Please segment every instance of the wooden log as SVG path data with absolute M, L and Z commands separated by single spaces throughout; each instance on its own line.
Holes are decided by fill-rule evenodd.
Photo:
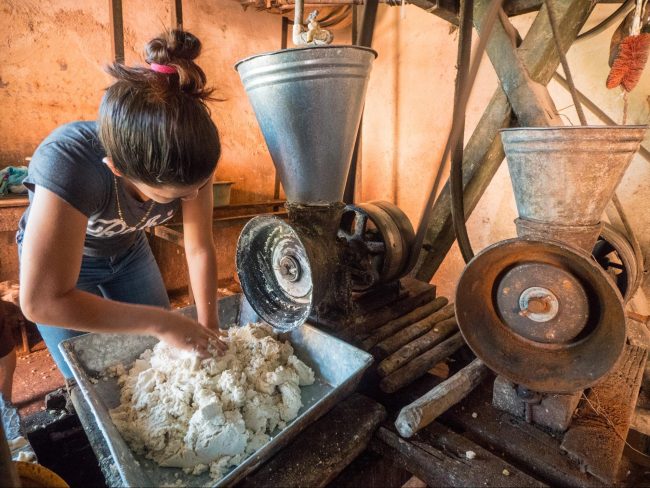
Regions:
M 494 454 L 462 436 L 453 432 L 439 424 L 433 424 L 430 431 L 423 431 L 423 435 L 413 440 L 406 440 L 385 427 L 379 427 L 370 445 L 371 449 L 400 464 L 407 470 L 432 487 L 496 486 L 503 487 L 545 486 L 543 482 L 536 480 Z M 473 459 L 469 459 L 467 455 L 470 451 L 474 453 Z
M 417 357 L 407 364 L 390 375 L 382 379 L 380 383 L 380 388 L 387 393 L 392 393 L 405 386 L 426 373 L 429 369 L 455 352 L 464 345 L 464 341 L 460 332 L 457 333 L 432 349 Z
M 645 435 L 650 436 L 650 410 L 644 408 L 636 407 L 630 426 L 630 428 Z
M 300 435 L 261 467 L 243 480 L 240 487 L 258 487 L 263 486 L 288 488 L 293 487 L 323 487 L 331 481 L 360 454 L 365 450 L 376 429 L 386 417 L 386 412 L 383 406 L 367 397 L 355 393 L 351 397 L 341 402 L 328 413 L 305 429 Z
M 447 297 L 437 297 L 432 301 L 418 308 L 399 318 L 389 321 L 376 330 L 373 334 L 361 342 L 361 348 L 367 351 L 381 341 L 389 337 L 405 327 L 423 319 L 447 305 L 448 301 Z
M 466 219 L 471 214 L 504 158 L 504 154 L 499 135 L 499 129 L 510 125 L 512 113 L 510 105 L 503 90 L 510 88 L 501 83 L 492 98 L 464 150 L 463 165 L 463 185 Z M 456 239 L 451 218 L 451 203 L 448 181 L 436 200 L 429 222 L 424 242 L 413 275 L 424 281 L 430 281 Z M 526 36 L 518 50 L 531 78 L 543 85 L 547 85 L 560 62 L 552 35 L 547 15 L 545 11 L 535 18 Z M 560 43 L 567 50 L 579 32 L 590 14 L 593 4 L 590 0 L 568 0 L 564 2 L 556 2 L 555 8 L 561 35 Z
M 451 302 L 438 311 L 427 317 L 405 328 L 393 336 L 386 339 L 370 350 L 375 358 L 384 358 L 393 353 L 410 342 L 428 332 L 437 324 L 442 321 L 454 317 L 454 304 Z
M 436 291 L 435 286 L 429 286 L 423 290 L 376 311 L 365 315 L 363 320 L 351 326 L 351 330 L 357 335 L 371 330 L 379 326 L 410 312 L 415 309 L 435 299 Z
M 486 51 L 502 85 L 506 86 L 505 90 L 510 104 L 516 115 L 521 126 L 538 127 L 553 125 L 558 126 L 564 125 L 550 96 L 546 87 L 531 78 L 513 41 L 516 31 L 505 14 L 501 16 L 501 22 L 496 22 L 493 28 L 486 46 Z M 483 29 L 483 25 L 491 0 L 474 0 L 474 24 L 480 34 Z
M 430 424 L 440 415 L 467 396 L 471 391 L 487 377 L 489 370 L 479 358 L 474 361 L 435 387 L 416 401 L 402 408 L 395 422 L 395 426 L 402 437 L 410 438 L 417 432 Z
M 573 458 L 579 461 L 586 470 L 607 484 L 616 483 L 627 435 L 632 420 L 647 359 L 648 353 L 646 349 L 628 344 L 614 370 L 604 377 L 602 381 L 591 388 L 586 401 L 580 408 L 564 438 L 561 447 Z
M 435 324 L 431 330 L 422 336 L 410 342 L 382 361 L 377 368 L 378 373 L 381 377 L 385 377 L 398 369 L 415 357 L 437 345 L 458 329 L 455 316 Z

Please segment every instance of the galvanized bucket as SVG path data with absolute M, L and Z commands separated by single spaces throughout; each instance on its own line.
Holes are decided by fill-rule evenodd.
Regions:
M 377 54 L 371 49 L 354 46 L 318 46 L 285 50 L 254 56 L 238 62 L 235 66 L 239 73 L 283 185 L 288 200 L 297 203 L 314 204 L 341 201 L 350 165 L 353 148 L 361 117 L 371 66 Z
M 647 126 L 628 126 L 596 127 L 574 126 L 570 127 L 517 128 L 501 130 L 501 135 L 514 191 L 519 217 L 531 221 L 566 226 L 594 226 L 599 223 L 603 212 L 644 137 Z

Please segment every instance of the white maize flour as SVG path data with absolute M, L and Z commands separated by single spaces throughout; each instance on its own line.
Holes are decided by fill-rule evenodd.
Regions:
M 314 372 L 294 355 L 292 345 L 276 339 L 270 326 L 263 324 L 249 324 L 243 327 L 231 327 L 228 331 L 228 349 L 224 356 L 201 360 L 196 355 L 183 353 L 161 342 L 152 349 L 145 351 L 128 372 L 120 364 L 112 371 L 121 386 L 121 405 L 110 412 L 113 422 L 132 449 L 163 466 L 184 468 L 187 473 L 201 474 L 209 470 L 212 479 L 217 480 L 231 467 L 240 463 L 249 455 L 267 442 L 271 433 L 296 417 L 302 405 L 300 387 L 314 383 Z

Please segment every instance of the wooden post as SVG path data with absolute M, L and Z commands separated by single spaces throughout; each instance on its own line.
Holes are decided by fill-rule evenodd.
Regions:
M 479 358 L 474 361 L 443 382 L 438 385 L 416 401 L 402 408 L 395 422 L 396 427 L 401 436 L 407 438 L 412 436 L 421 429 L 427 426 L 448 409 L 460 401 L 485 379 L 489 370 Z
M 511 108 L 503 89 L 509 88 L 502 85 L 494 94 L 466 147 L 463 160 L 463 180 L 466 218 L 471 214 L 504 158 L 504 154 L 498 134 L 500 128 L 510 126 Z M 422 281 L 430 281 L 455 240 L 452 224 L 449 185 L 446 184 L 434 206 L 423 246 L 413 274 Z M 559 59 L 548 20 L 548 16 L 544 10 L 536 18 L 518 51 L 530 77 L 541 85 L 546 85 L 555 72 L 559 63 Z M 568 0 L 556 4 L 556 9 L 561 35 L 560 41 L 565 50 L 571 45 L 588 17 L 594 4 L 589 0 Z

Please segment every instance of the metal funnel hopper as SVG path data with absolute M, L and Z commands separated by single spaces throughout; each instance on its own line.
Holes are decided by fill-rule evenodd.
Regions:
M 306 204 L 318 204 L 341 201 L 350 165 L 353 148 L 360 122 L 371 65 L 377 54 L 371 49 L 354 46 L 319 46 L 284 50 L 254 56 L 238 62 L 235 66 L 239 73 L 283 185 L 288 201 Z
M 543 237 L 551 229 L 557 240 L 563 240 L 590 251 L 599 234 L 601 216 L 644 137 L 646 126 L 576 126 L 570 127 L 516 128 L 502 130 L 501 135 L 511 177 L 519 218 L 517 222 L 519 236 Z

